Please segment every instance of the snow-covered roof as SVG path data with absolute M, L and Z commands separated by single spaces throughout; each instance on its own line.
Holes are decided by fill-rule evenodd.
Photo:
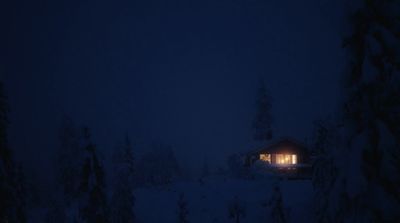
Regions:
M 273 153 L 275 152 L 284 150 L 288 152 L 301 153 L 308 153 L 307 147 L 302 143 L 294 139 L 286 137 L 287 138 L 282 138 L 278 140 L 276 140 L 272 142 L 267 145 L 257 149 L 249 152 L 248 154 L 258 154 L 264 152 L 269 153 Z

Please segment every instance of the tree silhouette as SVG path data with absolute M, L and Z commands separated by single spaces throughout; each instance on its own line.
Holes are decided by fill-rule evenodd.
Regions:
M 284 209 L 282 194 L 279 186 L 275 186 L 273 192 L 272 196 L 269 202 L 270 208 L 271 206 L 270 213 L 270 221 L 267 222 L 278 223 L 285 223 L 287 222 Z
M 179 196 L 178 203 L 178 222 L 181 223 L 187 223 L 189 222 L 187 218 L 188 218 L 188 214 L 189 214 L 187 202 L 183 193 L 182 192 Z
M 26 222 L 24 196 L 24 189 L 22 183 L 22 174 L 20 170 L 18 170 L 13 159 L 12 151 L 8 146 L 8 139 L 7 130 L 9 122 L 8 117 L 9 108 L 6 95 L 5 95 L 3 83 L 0 81 L 0 222 L 15 223 L 22 223 Z
M 394 169 L 394 159 L 393 154 L 400 149 L 400 118 L 399 114 L 400 102 L 400 55 L 398 50 L 400 46 L 400 22 L 398 18 L 399 1 L 383 0 L 364 0 L 362 6 L 351 15 L 350 20 L 352 31 L 351 35 L 344 40 L 344 46 L 348 53 L 348 71 L 346 75 L 344 88 L 346 96 L 343 108 L 342 125 L 342 132 L 346 133 L 343 138 L 342 165 L 338 178 L 333 186 L 335 194 L 342 199 L 335 210 L 336 216 L 335 222 L 345 221 L 372 222 L 396 222 L 399 216 L 395 210 L 400 210 L 400 190 L 398 186 L 398 174 Z
M 66 203 L 68 205 L 76 199 L 78 195 L 79 183 L 80 179 L 78 174 L 80 170 L 84 152 L 80 146 L 80 141 L 82 137 L 79 133 L 73 122 L 69 117 L 65 116 L 63 120 L 62 126 L 60 130 L 60 136 L 59 136 L 61 143 L 58 152 L 57 168 L 58 174 L 58 179 L 61 186 L 63 190 L 63 196 Z
M 337 128 L 330 120 L 320 120 L 315 123 L 314 136 L 312 148 L 312 152 L 316 158 L 313 164 L 313 176 L 312 181 L 314 189 L 314 197 L 316 218 L 318 222 L 333 222 L 334 217 L 330 211 L 333 201 L 331 192 L 338 175 L 337 163 L 335 161 L 335 150 L 337 150 L 338 141 L 337 132 L 336 134 Z
M 80 210 L 79 208 L 80 217 L 84 222 L 89 223 L 105 223 L 109 222 L 108 211 L 108 207 L 107 198 L 105 192 L 105 177 L 103 167 L 100 162 L 97 155 L 96 151 L 96 147 L 91 141 L 90 133 L 88 128 L 83 128 L 85 145 L 84 147 L 85 157 L 84 162 L 81 173 L 81 177 L 79 194 L 80 200 Z
M 271 99 L 268 93 L 263 80 L 261 80 L 260 85 L 258 89 L 256 101 L 256 113 L 255 117 L 253 121 L 253 139 L 259 142 L 264 142 L 269 140 L 272 139 L 273 134 L 272 130 L 272 126 L 271 103 Z
M 127 135 L 124 143 L 121 148 L 117 148 L 114 157 L 114 161 L 115 183 L 113 188 L 113 192 L 111 201 L 112 223 L 123 223 L 128 222 L 132 223 L 135 221 L 134 206 L 135 202 L 134 191 L 134 177 L 135 169 L 134 158 L 131 143 Z
M 246 216 L 246 209 L 242 201 L 239 200 L 237 196 L 236 195 L 233 201 L 232 200 L 228 207 L 228 214 L 229 218 L 234 220 L 235 223 L 240 223 L 240 220 Z

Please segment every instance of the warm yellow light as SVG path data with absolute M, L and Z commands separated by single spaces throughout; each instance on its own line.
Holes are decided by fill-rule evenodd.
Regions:
M 271 163 L 271 154 L 260 154 L 260 160 L 270 163 Z
M 279 164 L 297 164 L 297 155 L 293 154 L 276 154 L 276 163 Z

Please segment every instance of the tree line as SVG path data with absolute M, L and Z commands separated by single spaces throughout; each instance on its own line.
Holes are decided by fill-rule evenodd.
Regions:
M 311 148 L 316 158 L 313 164 L 313 177 L 315 222 L 327 223 L 356 222 L 398 222 L 400 206 L 400 33 L 399 0 L 364 0 L 359 8 L 349 16 L 350 35 L 343 40 L 343 47 L 347 53 L 347 68 L 343 80 L 344 101 L 339 112 L 331 117 L 316 122 Z M 135 222 L 135 198 L 134 189 L 139 185 L 154 185 L 168 183 L 181 172 L 171 147 L 158 144 L 157 149 L 143 156 L 141 160 L 136 160 L 129 137 L 119 146 L 113 157 L 113 168 L 114 176 L 111 195 L 107 194 L 104 164 L 99 157 L 99 152 L 88 127 L 77 128 L 71 120 L 66 119 L 61 129 L 60 138 L 61 143 L 57 165 L 59 191 L 46 215 L 46 222 L 85 222 L 89 223 L 128 222 Z M 0 83 L 0 223 L 20 223 L 27 222 L 26 205 L 26 185 L 22 169 L 15 160 L 7 139 L 8 117 L 9 108 L 3 85 Z M 253 125 L 255 140 L 265 142 L 273 137 L 271 111 L 271 101 L 264 85 L 261 85 L 257 100 L 256 116 Z M 276 185 L 273 197 L 269 203 L 271 215 L 270 222 L 288 222 L 280 188 Z M 236 198 L 228 208 L 228 214 L 233 221 L 238 222 L 246 215 L 245 209 Z M 186 199 L 182 193 L 177 201 L 179 222 L 188 222 L 188 207 Z M 235 157 L 231 157 L 230 161 L 232 168 L 237 168 Z M 160 160 L 169 161 L 161 164 Z

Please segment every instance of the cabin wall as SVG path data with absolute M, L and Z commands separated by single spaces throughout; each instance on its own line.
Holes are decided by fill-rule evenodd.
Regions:
M 271 162 L 272 164 L 276 164 L 277 160 L 277 154 L 295 154 L 297 157 L 297 163 L 300 164 L 309 164 L 311 159 L 310 159 L 308 150 L 305 147 L 295 144 L 288 142 L 290 143 L 279 143 L 279 145 L 271 146 L 266 148 L 262 150 L 257 151 L 256 153 L 252 153 L 248 155 L 250 158 L 249 162 L 246 163 L 248 164 L 252 164 L 258 160 L 260 160 L 260 154 L 271 154 Z
M 298 153 L 289 153 L 292 154 L 297 155 L 297 163 L 300 164 L 304 164 L 309 163 L 309 159 L 307 155 L 308 154 Z M 280 153 L 281 152 L 276 152 L 278 153 L 271 154 L 271 164 L 276 164 L 277 159 L 276 156 L 278 154 L 284 154 L 284 152 Z M 255 156 L 254 156 L 251 163 L 255 163 L 254 162 L 260 159 L 260 154 L 264 154 L 262 153 L 259 154 Z

